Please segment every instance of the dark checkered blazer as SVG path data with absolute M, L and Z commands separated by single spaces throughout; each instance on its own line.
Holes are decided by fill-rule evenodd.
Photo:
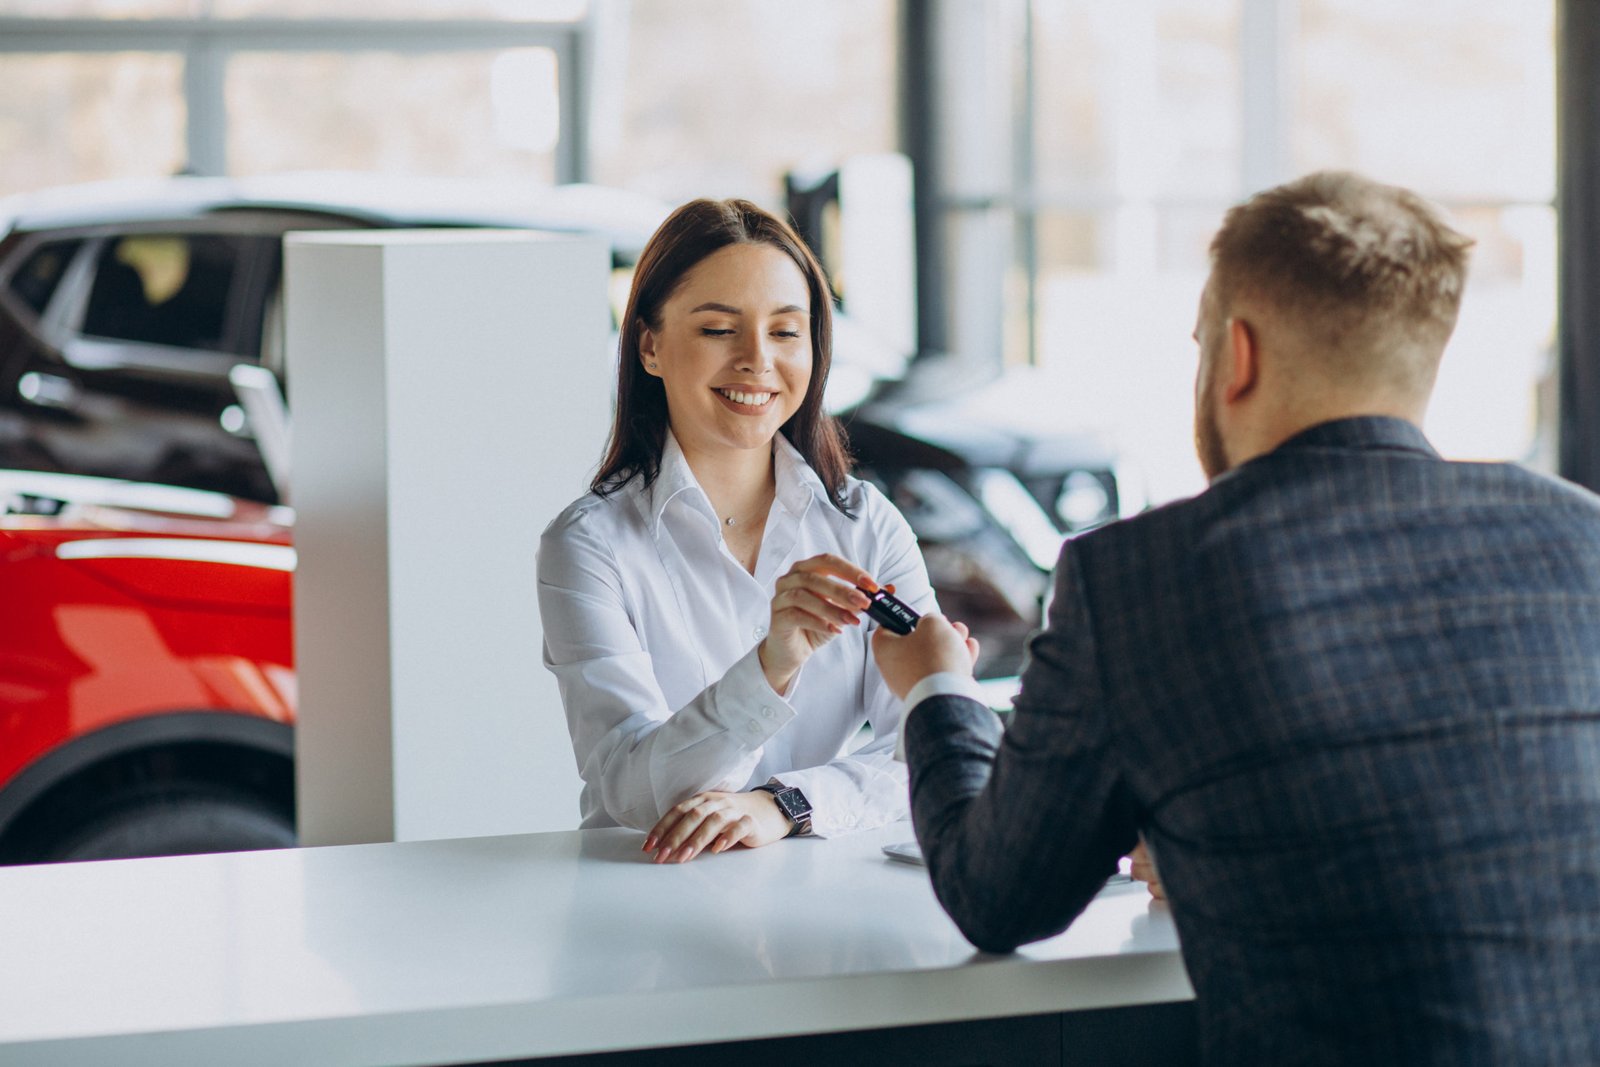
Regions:
M 1014 717 L 1003 734 L 993 714 L 965 697 L 932 697 L 914 708 L 905 726 L 916 828 L 939 899 L 975 946 L 997 952 L 1059 932 L 1080 912 L 1142 831 L 1161 869 L 1197 998 L 1203 1053 L 1211 1064 L 1600 1064 L 1600 498 L 1514 466 L 1443 462 L 1410 423 L 1371 416 L 1322 424 L 1217 480 L 1206 493 L 1076 539 L 1063 550 L 1047 629 L 1033 640 Z

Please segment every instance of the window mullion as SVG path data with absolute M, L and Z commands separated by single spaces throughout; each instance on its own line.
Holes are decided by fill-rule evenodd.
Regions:
M 1246 195 L 1278 184 L 1291 177 L 1290 129 L 1292 109 L 1292 58 L 1297 44 L 1298 0 L 1242 0 L 1239 37 L 1240 61 L 1241 148 L 1240 193 Z
M 1024 289 L 1023 308 L 1025 325 L 1024 358 L 1027 364 L 1037 366 L 1040 362 L 1038 326 L 1039 257 L 1036 158 L 1037 88 L 1033 0 L 1023 0 L 1021 8 L 1021 63 L 1017 75 L 1019 85 L 1017 115 L 1014 126 L 1013 189 L 1017 251 Z
M 186 114 L 187 171 L 198 175 L 227 175 L 226 140 L 226 110 L 224 96 L 224 50 L 214 34 L 201 32 L 191 35 L 185 50 L 184 87 Z

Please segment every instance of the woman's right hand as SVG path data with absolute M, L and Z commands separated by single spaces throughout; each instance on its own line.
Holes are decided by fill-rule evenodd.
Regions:
M 782 694 L 810 655 L 842 632 L 844 626 L 857 625 L 870 600 L 856 586 L 871 587 L 872 579 L 854 564 L 832 554 L 822 554 L 798 562 L 776 582 L 768 633 L 757 651 L 767 680 L 776 693 Z

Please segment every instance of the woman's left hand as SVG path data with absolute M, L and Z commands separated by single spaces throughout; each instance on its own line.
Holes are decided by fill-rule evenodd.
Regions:
M 642 851 L 655 852 L 654 863 L 679 863 L 688 861 L 704 851 L 720 852 L 736 845 L 760 847 L 786 837 L 793 827 L 771 794 L 765 791 L 737 792 L 708 791 L 697 794 L 670 809 L 649 832 Z

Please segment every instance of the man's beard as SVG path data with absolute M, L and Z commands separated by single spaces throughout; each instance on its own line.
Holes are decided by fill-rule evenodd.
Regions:
M 1208 482 L 1214 480 L 1230 468 L 1215 415 L 1214 393 L 1208 381 L 1197 398 L 1194 427 L 1195 446 L 1198 457 Z

